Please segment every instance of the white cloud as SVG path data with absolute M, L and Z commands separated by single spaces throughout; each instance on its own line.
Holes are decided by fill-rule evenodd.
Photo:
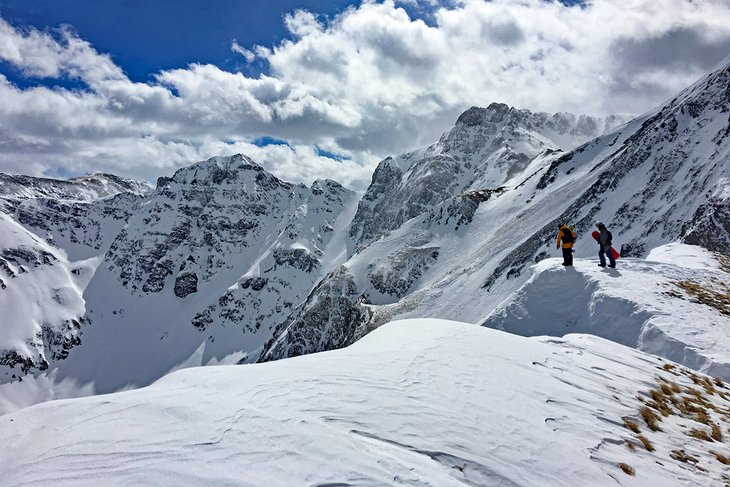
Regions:
M 252 51 L 243 47 L 234 39 L 231 45 L 231 49 L 232 51 L 242 55 L 248 63 L 252 63 L 256 58 L 256 54 Z
M 200 63 L 157 73 L 152 83 L 133 83 L 113 61 L 66 28 L 51 33 L 17 29 L 0 18 L 0 59 L 31 77 L 78 79 L 88 87 L 87 91 L 40 88 L 20 89 L 0 75 L 0 171 L 36 173 L 107 171 L 149 179 L 171 172 L 174 168 L 218 154 L 242 151 L 257 159 L 284 180 L 308 182 L 317 177 L 331 177 L 360 188 L 366 185 L 375 163 L 383 157 L 435 141 L 468 106 L 500 101 L 534 110 L 606 113 L 640 113 L 675 94 L 730 53 L 730 4 L 719 0 L 595 0 L 578 9 L 540 0 L 469 0 L 441 3 L 414 0 L 377 2 L 370 0 L 331 19 L 319 20 L 315 13 L 298 10 L 283 17 L 292 38 L 277 45 L 244 47 L 233 39 L 230 48 L 250 62 L 258 59 L 268 63 L 268 74 L 254 78 Z M 411 19 L 401 5 L 433 9 L 428 23 Z M 288 140 L 291 145 L 259 147 L 247 142 L 263 135 Z M 317 155 L 314 145 L 352 157 L 340 162 Z

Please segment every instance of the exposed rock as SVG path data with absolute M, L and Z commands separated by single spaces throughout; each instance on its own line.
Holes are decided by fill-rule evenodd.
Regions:
M 337 349 L 349 345 L 362 335 L 359 334 L 370 316 L 362 303 L 353 278 L 345 267 L 341 267 L 327 276 L 313 291 L 291 319 L 280 325 L 274 333 L 275 339 L 271 339 L 266 345 L 259 359 L 261 362 L 296 356 L 317 351 Z
M 192 272 L 183 272 L 178 275 L 175 282 L 174 293 L 177 297 L 183 299 L 190 294 L 195 293 L 199 290 L 197 288 L 198 280 L 197 275 Z

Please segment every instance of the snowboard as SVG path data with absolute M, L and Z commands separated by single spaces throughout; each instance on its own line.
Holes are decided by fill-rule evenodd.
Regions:
M 612 255 L 614 260 L 618 260 L 620 256 L 620 255 L 611 245 L 610 249 L 611 255 Z M 593 231 L 592 234 L 593 238 L 598 242 L 600 234 L 599 231 Z

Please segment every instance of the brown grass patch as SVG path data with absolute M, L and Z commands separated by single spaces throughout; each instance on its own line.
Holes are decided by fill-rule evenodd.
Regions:
M 635 475 L 635 469 L 629 465 L 625 463 L 622 462 L 617 465 L 628 475 L 633 476 Z
M 695 419 L 699 422 L 704 424 L 709 425 L 711 424 L 710 417 L 707 413 L 707 411 L 703 409 L 699 409 L 696 413 Z
M 645 404 L 653 409 L 657 411 L 666 417 L 673 414 L 673 411 L 666 402 L 649 401 Z
M 704 380 L 702 385 L 705 391 L 708 395 L 714 395 L 716 392 L 714 385 L 711 379 L 707 377 L 706 377 L 702 379 Z
M 684 450 L 671 450 L 670 457 L 676 460 L 680 461 L 684 463 L 691 463 L 695 464 L 699 463 L 699 459 L 691 455 L 686 454 Z
M 681 281 L 674 281 L 673 284 L 683 290 L 693 298 L 692 301 L 712 307 L 724 314 L 730 315 L 730 289 L 723 292 L 708 288 L 692 280 L 683 280 Z
M 635 433 L 640 433 L 640 429 L 638 424 L 635 422 L 631 420 L 625 418 L 623 419 L 624 425 L 624 426 Z
M 712 454 L 716 457 L 719 462 L 726 465 L 730 465 L 730 457 L 725 456 L 715 451 L 711 451 Z
M 661 392 L 671 400 L 673 395 L 681 392 L 681 387 L 675 382 L 663 380 L 660 385 Z
M 651 452 L 656 450 L 655 449 L 653 445 L 646 437 L 642 435 L 638 435 L 637 438 L 643 445 L 646 450 Z
M 711 431 L 710 435 L 712 439 L 718 442 L 722 442 L 723 438 L 722 432 L 720 426 L 714 423 L 712 423 L 711 427 Z
M 636 446 L 635 443 L 627 439 L 626 438 L 625 442 L 627 446 L 631 451 L 635 451 L 636 450 Z
M 657 390 L 652 390 L 650 391 L 650 395 L 655 402 L 660 403 L 665 403 L 668 401 L 668 397 L 666 393 L 661 390 L 661 388 Z M 663 386 L 666 384 L 662 384 Z M 670 393 L 668 394 L 671 394 L 671 390 Z
M 689 400 L 703 407 L 707 408 L 711 408 L 711 404 L 705 397 L 702 391 L 699 390 L 699 389 L 688 387 L 686 391 L 689 395 Z
M 710 442 L 713 440 L 705 430 L 698 429 L 694 429 L 690 430 L 687 434 L 692 437 L 698 439 Z
M 714 255 L 719 264 L 720 268 L 725 272 L 730 274 L 730 256 L 718 253 L 715 253 Z
M 640 409 L 640 413 L 649 428 L 653 431 L 662 431 L 657 423 L 661 421 L 661 418 L 653 411 L 649 407 L 645 406 Z
M 714 382 L 716 386 L 721 388 L 725 388 L 725 386 L 721 378 L 719 377 L 714 377 Z

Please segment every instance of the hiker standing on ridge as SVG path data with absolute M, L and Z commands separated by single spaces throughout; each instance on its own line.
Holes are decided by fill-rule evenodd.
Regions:
M 596 239 L 599 245 L 599 259 L 601 263 L 597 264 L 601 267 L 606 267 L 606 262 L 605 257 L 608 256 L 609 262 L 608 267 L 612 268 L 616 268 L 616 262 L 611 250 L 612 240 L 612 234 L 600 220 L 596 224 L 599 231 L 599 235 Z
M 575 241 L 576 235 L 574 231 L 564 224 L 558 224 L 558 229 L 559 229 L 556 241 L 556 248 L 561 248 L 561 240 L 562 242 L 562 250 L 564 262 L 561 264 L 564 266 L 573 266 L 573 246 Z

